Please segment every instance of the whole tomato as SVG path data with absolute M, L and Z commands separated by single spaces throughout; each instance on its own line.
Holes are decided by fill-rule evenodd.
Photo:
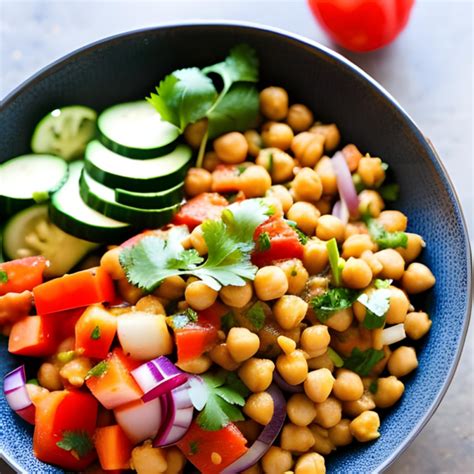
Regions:
M 414 0 L 308 0 L 311 9 L 315 17 L 333 40 L 340 45 L 349 50 L 361 52 L 377 49 L 386 45 L 395 39 L 407 24 Z

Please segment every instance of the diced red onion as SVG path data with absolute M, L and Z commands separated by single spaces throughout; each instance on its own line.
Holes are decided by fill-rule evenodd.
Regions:
M 204 407 L 207 401 L 208 397 L 208 392 L 203 380 L 198 376 L 194 376 L 189 378 L 189 383 L 190 387 L 189 391 L 189 395 L 193 405 L 196 410 L 201 411 Z
M 406 335 L 403 322 L 399 324 L 385 328 L 382 332 L 382 345 L 390 345 L 401 341 L 406 338 Z
M 283 392 L 292 393 L 302 393 L 304 390 L 302 385 L 292 385 L 286 382 L 277 371 L 274 371 L 273 378 L 273 380 Z
M 158 397 L 170 391 L 171 390 L 180 386 L 187 382 L 187 378 L 188 378 L 186 374 L 176 374 L 168 378 L 164 379 L 160 382 L 151 390 L 143 395 L 142 400 L 146 402 Z
M 345 202 L 351 216 L 357 216 L 358 212 L 359 201 L 349 168 L 342 152 L 336 152 L 331 161 L 337 178 L 337 185 L 341 200 Z
M 247 452 L 230 465 L 223 470 L 220 474 L 237 474 L 247 469 L 257 463 L 269 449 L 279 434 L 286 418 L 286 403 L 282 393 L 276 385 L 272 384 L 267 390 L 273 399 L 274 405 L 274 411 L 273 416 L 269 423 L 265 426 L 260 435 Z
M 4 394 L 8 404 L 13 411 L 30 424 L 34 424 L 35 416 L 35 407 L 31 400 L 26 387 L 26 377 L 24 364 L 4 376 Z
M 338 200 L 334 205 L 332 211 L 332 215 L 339 218 L 344 224 L 347 224 L 349 220 L 349 212 L 347 206 L 343 200 Z

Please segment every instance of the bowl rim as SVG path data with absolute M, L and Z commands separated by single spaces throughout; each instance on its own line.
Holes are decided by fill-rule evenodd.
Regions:
M 377 467 L 377 472 L 384 472 L 406 450 L 419 434 L 434 414 L 448 390 L 458 366 L 465 342 L 470 321 L 473 301 L 472 278 L 472 253 L 467 224 L 458 193 L 450 176 L 438 153 L 430 139 L 424 135 L 420 128 L 412 118 L 398 102 L 380 83 L 358 66 L 340 53 L 314 40 L 278 27 L 271 26 L 255 22 L 232 20 L 217 20 L 198 19 L 194 20 L 160 22 L 156 25 L 130 30 L 107 36 L 78 48 L 60 57 L 37 71 L 22 82 L 4 97 L 2 106 L 6 108 L 11 103 L 26 90 L 33 86 L 38 82 L 51 75 L 78 56 L 88 53 L 100 48 L 128 38 L 154 32 L 158 30 L 212 27 L 237 28 L 243 30 L 252 30 L 284 38 L 316 50 L 339 63 L 349 71 L 365 80 L 369 86 L 386 99 L 389 105 L 394 108 L 416 135 L 419 142 L 424 143 L 432 152 L 432 161 L 437 165 L 444 176 L 453 196 L 454 203 L 457 206 L 466 247 L 468 299 L 460 339 L 453 360 L 440 390 L 423 417 L 413 428 L 408 435 L 382 464 Z M 15 460 L 6 455 L 0 446 L 0 454 L 6 462 L 16 469 L 22 470 Z

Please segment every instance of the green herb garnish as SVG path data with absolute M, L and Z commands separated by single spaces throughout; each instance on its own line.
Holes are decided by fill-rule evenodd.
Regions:
M 372 370 L 374 366 L 384 358 L 384 352 L 381 350 L 377 350 L 372 348 L 362 351 L 358 348 L 354 348 L 350 356 L 344 359 L 344 367 L 349 369 L 353 371 L 362 376 L 367 376 Z
M 34 378 L 27 380 L 27 382 L 25 383 L 33 385 L 40 386 L 38 379 Z
M 358 292 L 345 288 L 331 288 L 322 295 L 312 298 L 311 305 L 320 322 L 324 323 L 335 313 L 345 309 L 351 307 L 358 296 Z
M 400 188 L 399 184 L 395 183 L 390 183 L 392 184 L 387 184 L 380 187 L 378 191 L 383 199 L 385 201 L 394 202 L 394 201 L 398 200 L 400 193 Z
M 236 325 L 235 317 L 233 311 L 229 311 L 229 312 L 222 316 L 221 319 L 221 329 L 224 331 L 228 331 L 233 327 Z
M 95 327 L 92 332 L 90 336 L 91 339 L 96 340 L 100 339 L 101 335 L 101 331 L 99 326 L 95 326 Z
M 335 286 L 341 286 L 341 276 L 342 272 L 340 264 L 340 257 L 336 239 L 333 238 L 326 242 L 326 246 L 330 265 Z
M 364 327 L 368 329 L 374 329 L 383 327 L 385 323 L 386 315 L 390 307 L 390 303 L 391 291 L 385 288 L 375 290 L 369 295 L 365 293 L 362 294 L 358 297 L 357 301 L 366 307 L 366 314 L 363 323 Z
M 66 451 L 70 451 L 73 455 L 79 459 L 86 457 L 93 449 L 94 445 L 90 436 L 87 432 L 83 431 L 64 431 L 62 436 L 62 440 L 56 443 L 58 447 Z
M 380 289 L 385 289 L 389 288 L 393 281 L 394 280 L 388 279 L 384 279 L 386 280 L 380 279 L 375 279 L 374 284 L 375 288 Z
M 95 366 L 89 370 L 85 378 L 87 380 L 92 377 L 99 377 L 103 375 L 107 372 L 108 368 L 108 366 L 107 361 L 104 360 L 100 362 Z
M 189 444 L 189 453 L 192 455 L 194 455 L 198 453 L 199 451 L 199 445 L 198 441 L 191 441 Z
M 268 232 L 264 232 L 259 235 L 259 236 L 257 240 L 257 250 L 260 251 L 265 251 L 270 249 L 271 245 L 270 237 Z
M 9 280 L 7 272 L 3 270 L 0 270 L 0 283 L 4 284 L 8 283 L 8 279 Z
M 181 329 L 192 323 L 198 322 L 198 313 L 191 308 L 187 308 L 185 311 L 172 315 L 166 318 L 168 325 L 175 330 L 177 329 Z
M 337 354 L 330 346 L 328 349 L 328 356 L 332 362 L 333 362 L 334 366 L 338 368 L 343 367 L 344 363 L 344 361 L 339 354 Z
M 406 248 L 408 244 L 408 238 L 406 233 L 401 231 L 389 232 L 384 229 L 383 225 L 379 223 L 374 219 L 365 215 L 363 218 L 368 228 L 369 233 L 373 241 L 378 244 L 380 249 L 395 248 L 401 247 Z
M 378 389 L 378 379 L 376 379 L 372 381 L 369 386 L 369 390 L 372 394 L 376 394 Z
M 259 302 L 254 303 L 245 313 L 246 318 L 252 325 L 256 330 L 260 330 L 264 327 L 265 323 L 265 313 L 262 304 Z

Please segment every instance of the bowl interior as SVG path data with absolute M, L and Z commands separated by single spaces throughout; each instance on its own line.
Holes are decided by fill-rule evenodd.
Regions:
M 53 108 L 71 104 L 84 104 L 99 110 L 115 103 L 142 98 L 149 93 L 164 75 L 180 67 L 203 66 L 222 59 L 234 44 L 245 41 L 256 48 L 261 61 L 261 85 L 281 85 L 287 89 L 292 101 L 305 103 L 312 108 L 318 120 L 337 123 L 345 143 L 354 142 L 361 150 L 383 158 L 392 168 L 401 187 L 401 200 L 395 205 L 410 217 L 408 230 L 421 234 L 427 243 L 422 260 L 430 266 L 437 278 L 436 288 L 416 308 L 428 311 L 434 322 L 429 336 L 418 344 L 419 367 L 415 374 L 405 380 L 406 392 L 401 401 L 383 417 L 380 441 L 341 449 L 327 458 L 328 472 L 370 472 L 380 470 L 413 438 L 437 405 L 452 375 L 464 336 L 470 305 L 470 264 L 469 245 L 460 207 L 450 182 L 428 143 L 404 112 L 371 80 L 354 67 L 326 50 L 293 37 L 250 26 L 203 24 L 156 28 L 118 36 L 84 49 L 51 66 L 21 87 L 7 99 L 1 117 L 0 161 L 27 152 L 32 131 L 38 120 Z M 62 472 L 35 460 L 31 448 L 31 428 L 11 413 L 3 396 L 0 400 L 0 447 L 10 459 L 27 472 Z M 0 373 L 4 374 L 19 363 L 19 359 L 9 356 L 4 338 L 0 343 Z

